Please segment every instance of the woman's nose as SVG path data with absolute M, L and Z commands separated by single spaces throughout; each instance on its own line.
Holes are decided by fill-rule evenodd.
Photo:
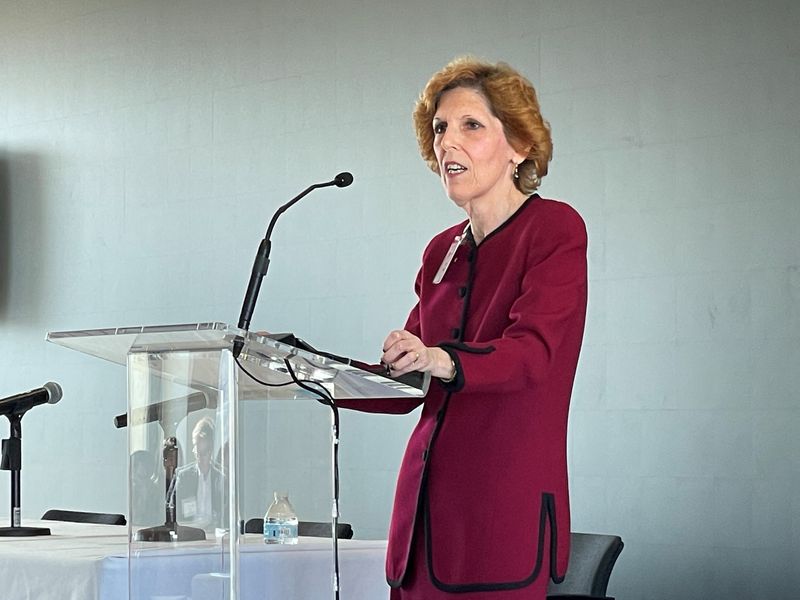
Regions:
M 442 149 L 446 151 L 451 150 L 457 147 L 457 133 L 448 128 L 442 135 L 441 140 L 441 145 Z

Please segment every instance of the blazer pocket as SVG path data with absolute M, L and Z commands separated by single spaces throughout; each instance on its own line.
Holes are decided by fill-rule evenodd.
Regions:
M 443 591 L 452 593 L 483 592 L 510 590 L 523 588 L 534 582 L 541 573 L 543 560 L 545 537 L 545 532 L 549 530 L 550 538 L 550 562 L 549 567 L 550 575 L 556 583 L 563 581 L 563 575 L 559 578 L 556 571 L 556 561 L 558 542 L 555 501 L 553 493 L 543 492 L 540 499 L 536 555 L 531 573 L 525 578 L 514 581 L 508 581 L 460 583 L 444 581 L 437 576 L 434 569 L 434 552 L 431 533 L 432 527 L 429 506 L 429 500 L 426 493 L 424 505 L 424 525 L 428 572 L 431 580 L 435 587 Z M 469 579 L 469 574 L 465 574 L 465 579 Z

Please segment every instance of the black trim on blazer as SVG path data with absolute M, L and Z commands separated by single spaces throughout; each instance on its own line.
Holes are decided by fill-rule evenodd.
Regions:
M 456 340 L 456 342 L 463 343 L 466 327 L 469 308 L 473 289 L 475 270 L 478 249 L 473 237 L 471 227 L 467 231 L 466 236 L 466 240 L 470 247 L 468 255 L 468 264 L 469 264 L 465 295 L 463 299 L 459 330 Z
M 443 349 L 449 356 L 454 365 L 455 375 L 453 379 L 449 381 L 439 380 L 445 390 L 450 393 L 459 392 L 463 387 L 465 382 L 462 369 L 459 355 L 448 345 L 442 344 L 438 346 Z
M 463 299 L 462 310 L 456 342 L 446 342 L 440 345 L 451 357 L 456 366 L 456 377 L 454 381 L 446 383 L 442 382 L 447 394 L 437 416 L 436 423 L 425 451 L 423 471 L 421 478 L 416 511 L 414 517 L 405 567 L 398 579 L 385 578 L 390 587 L 397 588 L 401 586 L 407 572 L 413 549 L 417 518 L 426 512 L 423 505 L 424 499 L 427 495 L 426 491 L 429 465 L 433 447 L 445 418 L 452 393 L 461 389 L 464 384 L 464 377 L 459 358 L 456 352 L 447 349 L 454 347 L 467 351 L 467 347 L 463 342 L 465 328 L 474 275 L 475 261 L 477 254 L 477 248 L 471 233 L 471 229 L 467 229 L 466 240 L 471 246 L 468 259 L 469 265 L 465 295 Z M 484 349 L 474 349 L 479 352 Z
M 398 579 L 390 579 L 387 574 L 386 581 L 390 588 L 400 588 L 405 577 L 410 563 L 413 559 L 412 554 L 416 529 L 416 523 L 423 508 L 422 503 L 423 491 L 427 478 L 428 461 L 426 460 L 420 483 L 420 488 L 418 492 L 418 499 L 411 528 L 412 532 L 409 541 L 408 552 L 404 568 Z
M 557 571 L 558 544 L 557 529 L 557 523 L 555 517 L 556 508 L 553 494 L 544 494 L 546 502 L 549 504 L 548 510 L 550 517 L 550 576 L 554 583 L 558 584 L 564 581 L 566 573 L 559 575 Z
M 526 199 L 514 213 L 494 230 L 485 236 L 481 243 L 482 245 L 487 240 L 494 236 L 512 222 L 524 210 L 527 205 L 539 197 L 539 194 L 534 193 Z
M 459 392 L 466 385 L 460 358 L 455 350 L 476 353 L 489 353 L 495 349 L 491 346 L 487 348 L 473 348 L 463 343 L 474 280 L 475 267 L 478 249 L 470 227 L 466 233 L 466 241 L 470 246 L 468 253 L 468 260 L 469 266 L 466 285 L 460 286 L 458 290 L 464 290 L 464 295 L 458 294 L 462 299 L 462 308 L 459 327 L 453 331 L 457 339 L 453 342 L 444 342 L 437 345 L 447 352 L 455 366 L 455 378 L 448 382 L 441 382 L 445 390 L 450 393 Z
M 417 504 L 412 525 L 412 533 L 409 539 L 409 543 L 408 552 L 404 568 L 398 579 L 391 579 L 387 576 L 386 580 L 389 586 L 393 588 L 400 588 L 408 570 L 409 563 L 412 559 L 412 553 L 414 546 L 414 542 L 416 527 L 416 523 L 421 513 L 425 514 L 424 500 L 427 496 L 427 483 L 429 470 L 430 458 L 432 450 L 439 433 L 447 411 L 452 394 L 448 393 L 439 411 L 434 429 L 427 447 L 424 452 L 425 454 L 423 470 L 421 478 Z
M 478 354 L 489 354 L 495 350 L 494 346 L 490 346 L 479 348 L 473 347 L 463 343 L 451 343 L 445 342 L 437 345 L 449 355 L 455 366 L 455 378 L 451 381 L 446 382 L 440 380 L 441 384 L 447 392 L 453 393 L 461 391 L 465 384 L 465 380 L 459 354 L 455 350 L 460 350 L 467 353 Z
M 550 574 L 555 582 L 559 583 L 564 580 L 564 575 L 558 576 L 556 572 L 558 536 L 555 512 L 555 501 L 552 493 L 543 492 L 541 498 L 536 561 L 531 574 L 523 580 L 504 582 L 482 583 L 467 583 L 461 584 L 445 583 L 436 576 L 433 569 L 433 555 L 429 498 L 426 486 L 423 490 L 424 498 L 424 527 L 426 550 L 426 559 L 430 579 L 436 588 L 449 593 L 486 592 L 518 589 L 528 586 L 536 580 L 541 571 L 543 558 L 545 525 L 548 521 L 550 528 Z
M 459 350 L 469 353 L 476 354 L 488 354 L 496 350 L 492 344 L 485 347 L 477 347 L 471 346 L 462 342 L 445 342 L 438 345 L 447 352 L 448 349 Z

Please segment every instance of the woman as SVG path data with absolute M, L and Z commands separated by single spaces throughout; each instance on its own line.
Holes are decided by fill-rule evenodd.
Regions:
M 431 78 L 416 105 L 414 122 L 422 156 L 434 172 L 440 175 L 448 197 L 466 212 L 467 220 L 440 233 L 427 245 L 415 287 L 419 299 L 402 330 L 392 331 L 384 342 L 382 360 L 396 376 L 416 369 L 436 377 L 425 399 L 420 420 L 410 438 L 399 475 L 387 550 L 387 577 L 394 599 L 544 599 L 548 580 L 561 581 L 567 567 L 570 528 L 566 463 L 566 437 L 568 406 L 584 327 L 587 288 L 585 227 L 579 215 L 566 204 L 542 198 L 533 193 L 546 173 L 552 150 L 549 128 L 541 116 L 532 84 L 508 66 L 463 58 L 453 61 Z M 381 399 L 343 403 L 346 407 L 375 412 L 409 412 L 415 402 Z

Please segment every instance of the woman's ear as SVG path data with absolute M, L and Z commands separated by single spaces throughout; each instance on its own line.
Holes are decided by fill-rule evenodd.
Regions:
M 521 149 L 517 149 L 512 146 L 513 155 L 511 159 L 514 164 L 517 165 L 521 164 L 522 162 L 526 160 L 533 146 L 526 146 Z

